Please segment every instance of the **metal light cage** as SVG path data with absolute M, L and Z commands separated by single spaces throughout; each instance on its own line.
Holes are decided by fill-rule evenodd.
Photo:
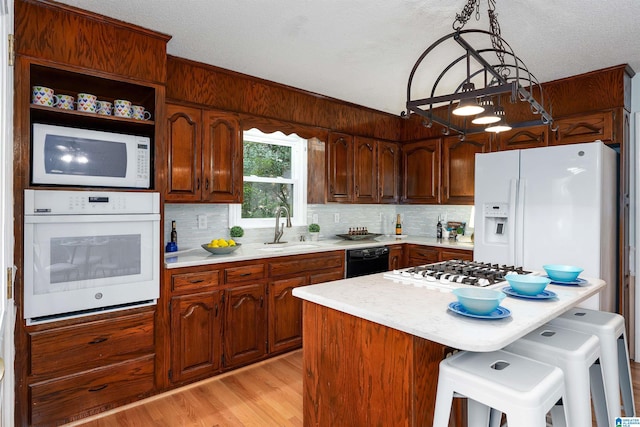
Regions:
M 422 53 L 413 67 L 408 80 L 406 110 L 400 114 L 404 117 L 408 117 L 412 114 L 417 114 L 423 117 L 426 126 L 431 127 L 434 122 L 444 126 L 443 134 L 449 134 L 451 130 L 463 135 L 485 130 L 471 123 L 471 118 L 452 117 L 452 112 L 459 100 L 472 97 L 478 100 L 508 94 L 511 102 L 525 101 L 529 103 L 531 112 L 535 115 L 541 115 L 539 120 L 516 123 L 511 123 L 512 128 L 553 123 L 552 115 L 544 108 L 544 99 L 541 85 L 520 59 L 515 54 L 507 42 L 498 34 L 479 29 L 457 30 L 441 38 L 430 46 Z M 432 82 L 430 94 L 428 98 L 412 98 L 414 81 L 419 70 L 432 69 L 430 61 L 437 64 L 439 58 L 434 52 L 440 46 L 448 48 L 447 52 L 456 52 L 462 49 L 462 54 L 448 64 Z M 444 80 L 448 82 L 447 86 L 451 87 L 450 82 L 458 85 L 453 93 L 441 94 Z M 478 89 L 462 92 L 463 84 L 473 82 Z M 479 41 L 481 48 L 475 49 L 468 40 Z M 462 81 L 459 80 L 460 69 L 464 65 L 466 69 Z M 534 90 L 540 94 L 540 102 L 533 97 Z M 427 86 L 423 82 L 419 82 L 420 88 Z

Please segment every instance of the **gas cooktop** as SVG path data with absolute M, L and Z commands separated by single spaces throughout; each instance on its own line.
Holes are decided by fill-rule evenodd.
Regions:
M 444 288 L 454 288 L 467 286 L 486 287 L 492 287 L 506 283 L 505 275 L 509 273 L 526 274 L 533 274 L 529 271 L 525 271 L 522 267 L 493 264 L 474 261 L 453 260 L 406 268 L 384 273 L 385 278 L 407 282 L 417 286 Z

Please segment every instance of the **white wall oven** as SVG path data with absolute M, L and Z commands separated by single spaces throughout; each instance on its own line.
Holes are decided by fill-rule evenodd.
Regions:
M 139 306 L 155 304 L 159 295 L 160 254 L 160 221 L 159 194 L 150 192 L 67 191 L 44 190 L 25 190 L 24 207 L 24 317 L 31 324 Z

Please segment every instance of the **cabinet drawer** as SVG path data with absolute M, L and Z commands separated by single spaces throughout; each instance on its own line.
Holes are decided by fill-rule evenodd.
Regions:
M 411 258 L 417 258 L 422 260 L 426 263 L 435 262 L 439 262 L 439 250 L 425 247 L 410 247 L 408 257 Z
M 124 360 L 136 353 L 154 353 L 154 311 L 135 315 L 54 329 L 30 334 L 31 353 L 31 375 L 49 375 L 57 372 L 89 369 Z
M 442 261 L 446 261 L 454 259 L 464 260 L 469 261 L 473 261 L 473 251 L 462 250 L 446 249 L 441 250 L 441 257 Z
M 31 413 L 31 421 L 33 425 L 45 424 L 50 425 L 56 420 L 68 419 L 77 414 L 97 412 L 100 408 L 108 409 L 118 403 L 123 403 L 141 397 L 154 390 L 154 355 L 147 356 L 89 371 L 85 373 L 71 375 L 30 385 Z
M 334 270 L 320 273 L 312 274 L 311 273 L 309 283 L 311 284 L 315 284 L 327 282 L 331 281 L 344 279 L 344 269 L 339 270 Z
M 344 253 L 328 255 L 326 254 L 315 254 L 312 256 L 303 255 L 291 259 L 273 262 L 269 264 L 269 277 L 275 277 L 293 274 L 298 274 L 303 272 L 334 268 L 341 268 L 344 263 Z
M 177 274 L 172 276 L 172 291 L 180 291 L 201 290 L 206 287 L 218 286 L 219 282 L 219 274 L 218 269 L 214 271 L 209 271 L 179 274 Z
M 243 281 L 261 279 L 265 277 L 265 268 L 263 264 L 252 264 L 243 266 L 227 268 L 224 270 L 225 276 L 225 283 L 233 283 Z

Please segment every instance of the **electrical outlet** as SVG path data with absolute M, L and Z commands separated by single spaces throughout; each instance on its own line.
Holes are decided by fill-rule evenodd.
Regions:
M 207 227 L 207 216 L 203 214 L 199 214 L 198 216 L 197 214 L 197 219 L 198 229 L 206 229 Z
M 340 221 L 340 214 L 338 213 L 334 213 L 334 223 L 339 223 Z
M 318 219 L 318 214 L 313 214 L 312 217 L 312 223 L 316 223 L 317 224 L 319 220 Z

